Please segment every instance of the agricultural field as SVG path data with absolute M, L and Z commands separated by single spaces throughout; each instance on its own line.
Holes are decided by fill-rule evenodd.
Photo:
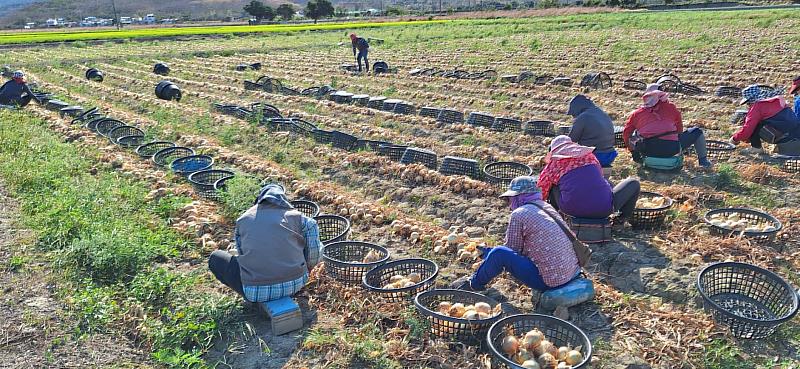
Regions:
M 252 191 L 262 179 L 283 183 L 291 197 L 313 200 L 325 213 L 346 215 L 352 224 L 349 238 L 386 246 L 393 259 L 420 257 L 435 261 L 440 267 L 435 286 L 442 287 L 472 271 L 474 260 L 458 257 L 456 250 L 434 251 L 454 231 L 460 240 L 502 244 L 509 212 L 497 189 L 483 181 L 431 172 L 418 164 L 404 165 L 369 149 L 347 151 L 318 141 L 313 135 L 283 130 L 229 114 L 218 105 L 272 104 L 284 116 L 299 117 L 323 130 L 338 130 L 365 140 L 386 141 L 431 150 L 439 156 L 470 157 L 482 165 L 502 161 L 521 162 L 538 172 L 549 138 L 515 131 L 500 132 L 464 123 L 446 123 L 418 114 L 402 114 L 280 90 L 245 90 L 245 82 L 267 76 L 296 91 L 325 85 L 351 93 L 400 99 L 417 108 L 429 107 L 570 125 L 567 104 L 574 95 L 585 92 L 621 126 L 640 102 L 641 91 L 623 88 L 623 79 L 651 82 L 668 72 L 705 91 L 701 95 L 671 94 L 687 126 L 702 126 L 709 139 L 726 141 L 737 128 L 730 120 L 739 99 L 713 95 L 718 86 L 744 87 L 754 82 L 787 87 L 799 73 L 800 10 L 737 12 L 625 12 L 521 18 L 458 20 L 355 30 L 361 35 L 385 41 L 370 48 L 370 61 L 387 61 L 393 73 L 363 75 L 344 71 L 340 65 L 353 62 L 347 36 L 351 29 L 286 32 L 190 40 L 123 41 L 90 46 L 22 47 L 4 50 L 2 63 L 24 70 L 37 87 L 66 102 L 92 108 L 144 131 L 146 140 L 168 140 L 215 158 L 214 166 L 237 172 L 218 201 L 201 198 L 185 179 L 34 102 L 22 111 L 0 110 L 0 176 L 3 182 L 0 263 L 4 282 L 0 360 L 15 367 L 336 368 L 497 368 L 489 353 L 477 346 L 434 338 L 412 303 L 388 303 L 359 286 L 344 286 L 316 267 L 308 285 L 296 298 L 304 311 L 305 329 L 274 337 L 263 314 L 216 281 L 206 268 L 210 252 L 230 247 L 234 221 L 252 202 Z M 735 152 L 719 154 L 713 171 L 702 171 L 691 154 L 679 174 L 642 170 L 625 151 L 614 163 L 611 182 L 638 175 L 645 190 L 665 195 L 675 201 L 662 228 L 651 230 L 614 229 L 614 241 L 593 246 L 594 255 L 587 271 L 598 293 L 593 301 L 570 308 L 564 317 L 587 333 L 593 345 L 591 368 L 796 368 L 800 363 L 800 323 L 790 319 L 764 340 L 735 339 L 705 311 L 695 284 L 700 269 L 715 261 L 740 261 L 767 268 L 797 287 L 800 283 L 800 177 L 769 156 L 748 152 L 742 144 Z M 774 242 L 766 244 L 712 235 L 702 219 L 707 211 L 725 206 L 765 210 L 783 223 Z M 487 292 L 510 312 L 532 312 L 539 295 L 507 277 L 499 277 Z M 472 80 L 409 74 L 419 68 L 495 70 L 498 78 Z M 499 76 L 524 72 L 572 79 L 572 86 L 506 82 Z M 154 95 L 155 86 L 166 78 L 182 89 L 181 101 L 164 101 Z M 610 88 L 594 89 L 577 86 L 584 74 L 606 72 L 614 82 Z M 95 67 L 105 75 L 102 82 L 88 81 L 83 73 Z M 169 76 L 153 74 L 154 63 L 168 64 Z M 237 70 L 237 65 L 260 62 L 260 70 Z

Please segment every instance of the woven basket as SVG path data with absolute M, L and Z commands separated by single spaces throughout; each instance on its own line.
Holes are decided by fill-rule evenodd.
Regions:
M 464 122 L 464 113 L 459 111 L 448 109 L 442 109 L 439 113 L 437 117 L 437 121 L 440 122 L 449 124 L 462 123 Z
M 442 161 L 439 172 L 444 175 L 461 175 L 470 177 L 474 179 L 480 179 L 480 172 L 477 160 L 475 160 L 451 156 L 445 156 Z
M 629 221 L 634 229 L 654 229 L 663 226 L 665 220 L 669 210 L 673 204 L 673 200 L 667 197 L 657 193 L 643 191 L 640 193 L 640 197 L 647 197 L 651 198 L 656 197 L 662 197 L 666 199 L 665 205 L 661 207 L 653 209 L 635 208 L 631 218 Z
M 468 115 L 466 123 L 471 125 L 478 126 L 486 127 L 488 128 L 493 126 L 495 119 L 493 115 L 487 113 L 477 112 L 472 112 Z
M 709 226 L 710 233 L 716 235 L 734 237 L 741 235 L 757 243 L 768 243 L 774 241 L 778 232 L 782 229 L 782 223 L 776 218 L 764 212 L 750 209 L 738 208 L 723 208 L 708 211 L 704 216 L 704 220 Z M 726 217 L 732 214 L 738 214 L 740 218 L 764 222 L 771 222 L 776 230 L 764 232 L 758 231 L 753 232 L 743 231 L 737 231 L 715 225 L 711 223 L 711 217 L 716 214 L 720 214 Z M 780 246 L 782 251 L 783 245 Z
M 570 87 L 572 86 L 573 82 L 570 78 L 564 77 L 557 77 L 549 81 L 549 84 Z
M 427 319 L 430 325 L 431 334 L 443 338 L 474 344 L 484 340 L 491 325 L 501 318 L 503 314 L 497 314 L 485 319 L 477 319 L 469 320 L 462 318 L 451 317 L 438 311 L 439 302 L 461 303 L 466 306 L 481 302 L 487 303 L 494 309 L 499 303 L 493 299 L 478 293 L 452 289 L 433 289 L 417 294 L 413 300 L 418 312 Z
M 79 116 L 84 113 L 84 109 L 80 106 L 69 106 L 59 110 L 59 116 L 63 118 L 64 117 L 69 117 L 74 118 Z
M 441 109 L 432 107 L 421 107 L 419 111 L 419 115 L 422 116 L 436 119 L 440 113 Z
M 370 291 L 377 294 L 390 302 L 401 302 L 410 300 L 419 293 L 431 289 L 434 285 L 435 280 L 438 275 L 439 267 L 435 262 L 425 259 L 419 259 L 415 258 L 397 260 L 385 263 L 372 269 L 363 276 L 362 285 Z M 396 275 L 400 275 L 407 276 L 412 273 L 418 273 L 421 277 L 421 281 L 409 287 L 393 289 L 385 289 L 382 287 L 389 283 L 390 278 Z
M 730 86 L 721 86 L 716 89 L 715 94 L 716 96 L 721 97 L 732 97 L 737 98 L 741 97 L 741 88 Z
M 174 146 L 165 148 L 153 154 L 152 159 L 154 163 L 158 166 L 167 166 L 171 164 L 173 160 L 183 157 L 188 156 L 196 154 L 193 149 L 186 147 L 178 146 Z
M 68 103 L 60 100 L 54 99 L 50 99 L 52 100 L 48 100 L 45 104 L 45 109 L 57 112 L 64 108 L 68 107 L 71 105 Z
M 108 118 L 104 118 L 95 124 L 95 132 L 102 136 L 107 137 L 108 133 L 115 128 L 128 125 L 123 122 L 115 119 Z
M 130 135 L 128 136 L 123 136 L 117 139 L 115 143 L 121 147 L 130 149 L 135 148 L 143 144 L 145 140 L 145 136 L 141 135 Z
M 366 107 L 368 104 L 370 97 L 369 95 L 362 94 L 351 96 L 354 104 L 359 106 Z
M 243 81 L 244 88 L 245 90 L 252 91 L 258 91 L 263 89 L 263 85 L 257 83 L 252 81 L 246 80 Z
M 594 73 L 590 73 L 585 75 L 581 81 L 580 86 L 585 87 L 589 87 L 595 89 L 609 88 L 612 86 L 612 82 L 611 78 L 607 73 L 603 72 L 598 72 Z
M 293 207 L 304 215 L 311 218 L 317 217 L 320 213 L 320 208 L 318 204 L 314 202 L 306 200 L 294 200 L 290 202 Z
M 507 189 L 513 179 L 519 176 L 530 176 L 533 172 L 532 168 L 524 164 L 516 162 L 495 162 L 485 165 L 483 169 L 484 177 L 486 182 L 501 190 Z
M 362 150 L 375 152 L 379 152 L 381 145 L 391 145 L 391 143 L 386 141 L 369 140 L 359 139 L 355 146 L 356 150 Z
M 389 252 L 383 247 L 372 243 L 357 241 L 341 241 L 327 244 L 322 251 L 322 255 L 325 265 L 325 272 L 333 278 L 345 284 L 354 285 L 362 283 L 363 277 L 367 272 L 389 260 Z M 380 260 L 372 262 L 363 262 L 364 259 L 370 251 L 376 251 L 380 256 Z
M 570 126 L 559 126 L 557 130 L 557 134 L 560 135 L 568 135 L 570 132 L 572 127 Z
M 349 151 L 354 149 L 358 138 L 352 135 L 336 130 L 332 132 L 331 140 L 333 147 Z
M 354 94 L 344 91 L 338 91 L 332 95 L 333 97 L 333 101 L 337 103 L 344 104 L 348 104 L 352 103 L 352 99 Z
M 332 140 L 333 132 L 320 129 L 317 129 L 312 132 L 313 137 L 316 142 L 326 144 L 330 144 Z
M 624 80 L 623 83 L 623 88 L 634 90 L 644 91 L 647 87 L 647 83 L 638 80 L 634 80 L 630 79 L 628 80 Z
M 170 167 L 173 172 L 179 175 L 186 177 L 195 172 L 211 169 L 215 160 L 210 155 L 190 155 L 175 159 L 170 163 Z
M 320 215 L 314 218 L 317 222 L 319 230 L 320 239 L 324 246 L 325 245 L 335 242 L 347 240 L 346 239 L 350 230 L 350 224 L 349 220 L 341 216 L 335 215 Z
M 396 106 L 403 103 L 403 101 L 398 99 L 387 99 L 385 100 L 384 100 L 382 105 L 380 109 L 384 111 L 386 111 L 393 112 Z
M 437 160 L 437 155 L 432 151 L 424 149 L 414 147 L 410 147 L 405 149 L 405 151 L 400 161 L 403 164 L 410 164 L 419 163 L 424 165 L 430 169 L 434 170 L 438 167 Z
M 156 153 L 161 150 L 171 147 L 175 147 L 176 145 L 175 143 L 167 141 L 154 141 L 138 146 L 135 151 L 140 157 L 148 159 L 153 157 L 152 156 Z
M 698 276 L 696 285 L 703 299 L 704 310 L 710 313 L 716 322 L 728 327 L 732 335 L 739 338 L 762 339 L 772 334 L 780 324 L 792 319 L 798 311 L 798 296 L 796 291 L 784 280 L 773 272 L 750 264 L 731 262 L 724 262 L 710 265 L 704 268 Z
M 290 118 L 292 124 L 289 128 L 290 131 L 307 137 L 313 135 L 314 130 L 317 130 L 317 126 L 301 118 L 294 117 Z
M 524 133 L 528 135 L 539 136 L 555 136 L 555 132 L 554 123 L 550 121 L 538 120 L 536 121 L 531 121 L 527 122 L 524 128 Z
M 214 186 L 217 181 L 224 178 L 229 179 L 235 176 L 234 172 L 229 170 L 213 169 L 208 169 L 206 170 L 197 171 L 188 175 L 188 180 L 192 186 L 195 193 L 196 193 L 201 197 L 212 200 L 219 200 L 220 196 Z
M 503 117 L 499 117 L 495 119 L 494 123 L 491 127 L 491 130 L 496 131 L 521 131 L 522 121 L 514 118 Z
M 106 136 L 112 143 L 117 144 L 120 137 L 129 136 L 139 136 L 144 137 L 144 131 L 136 127 L 128 125 L 124 125 L 122 126 L 116 127 L 109 131 Z
M 580 351 L 584 360 L 571 368 L 576 369 L 589 368 L 592 354 L 592 345 L 587 335 L 580 329 L 571 323 L 552 316 L 536 314 L 520 314 L 503 318 L 494 323 L 487 333 L 488 345 L 495 362 L 499 364 L 501 368 L 524 369 L 505 356 L 502 349 L 502 342 L 510 329 L 518 337 L 524 336 L 530 330 L 537 329 L 541 331 L 547 339 L 557 347 L 565 346 L 572 347 L 581 347 Z

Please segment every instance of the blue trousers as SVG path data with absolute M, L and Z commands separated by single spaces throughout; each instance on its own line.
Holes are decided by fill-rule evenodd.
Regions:
M 361 71 L 361 61 L 363 58 L 365 66 L 367 72 L 369 72 L 369 67 L 370 69 L 368 58 L 368 49 L 364 49 L 364 50 L 359 51 L 357 55 L 358 71 Z
M 595 152 L 593 153 L 598 160 L 601 165 L 601 167 L 611 167 L 611 165 L 617 156 L 618 154 L 616 150 L 613 150 L 613 151 L 605 153 L 601 153 Z
M 541 291 L 553 289 L 545 284 L 536 265 L 527 257 L 514 251 L 506 246 L 498 246 L 487 250 L 483 257 L 484 261 L 472 277 L 471 280 L 471 285 L 473 289 L 481 290 L 485 288 L 488 283 L 504 271 L 508 272 L 517 280 L 531 288 Z

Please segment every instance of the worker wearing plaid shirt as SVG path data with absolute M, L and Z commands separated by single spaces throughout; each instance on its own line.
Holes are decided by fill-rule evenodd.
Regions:
M 308 273 L 319 261 L 321 246 L 318 227 L 316 221 L 295 211 L 289 202 L 281 186 L 272 184 L 264 187 L 257 198 L 256 203 L 238 219 L 235 234 L 237 257 L 221 250 L 214 251 L 209 260 L 209 267 L 216 278 L 252 302 L 263 302 L 275 300 L 293 295 L 303 288 L 309 277 Z
M 516 177 L 511 183 L 509 190 L 500 196 L 509 199 L 509 204 L 512 211 L 504 246 L 483 249 L 483 261 L 479 268 L 471 277 L 458 280 L 453 283 L 453 287 L 466 290 L 483 290 L 493 279 L 504 271 L 508 272 L 516 279 L 533 289 L 543 291 L 561 287 L 579 276 L 580 268 L 570 239 L 555 221 L 564 222 L 552 207 L 541 199 L 541 191 L 538 187 L 536 178 L 528 176 Z M 535 205 L 543 207 L 546 211 Z

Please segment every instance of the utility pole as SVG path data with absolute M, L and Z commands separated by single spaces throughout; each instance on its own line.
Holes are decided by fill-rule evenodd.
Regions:
M 111 0 L 112 8 L 114 16 L 114 21 L 116 26 L 118 30 L 121 29 L 121 24 L 120 24 L 115 5 L 115 1 L 113 0 Z

